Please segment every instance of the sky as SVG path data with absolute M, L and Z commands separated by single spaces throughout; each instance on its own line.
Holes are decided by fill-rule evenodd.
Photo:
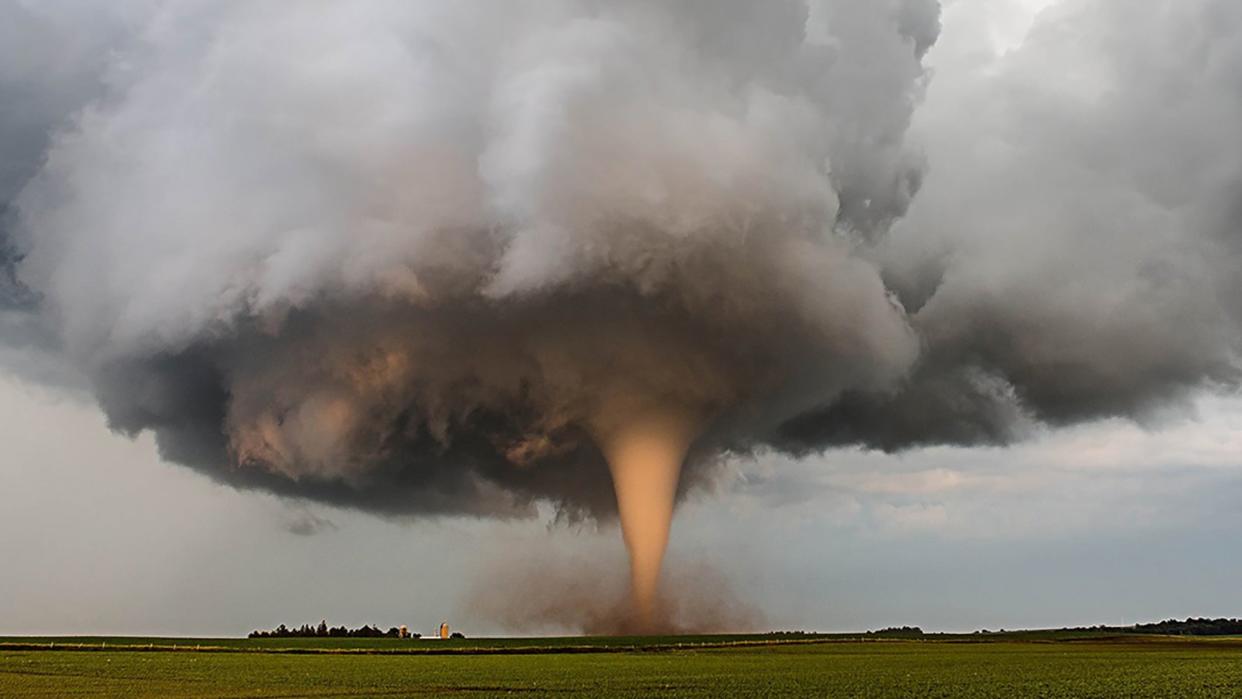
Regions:
M 1183 394 L 1150 413 L 1068 420 L 1061 427 L 1033 420 L 1010 445 L 917 446 L 892 453 L 842 445 L 798 457 L 761 443 L 741 455 L 722 456 L 677 508 L 665 574 L 691 576 L 702 595 L 716 591 L 755 612 L 747 618 L 760 629 L 855 630 L 905 624 L 947 631 L 1129 623 L 1187 616 L 1239 616 L 1237 587 L 1242 561 L 1231 553 L 1242 526 L 1242 398 L 1228 386 Z M 117 433 L 91 395 L 23 353 L 0 378 L 0 634 L 236 635 L 281 623 L 409 625 L 425 632 L 444 620 L 476 636 L 508 631 L 478 599 L 538 570 L 560 570 L 565 577 L 625 576 L 625 548 L 616 524 L 569 518 L 548 502 L 526 511 L 429 515 L 419 511 L 381 514 L 230 485 L 164 458 L 152 432 Z M 1034 129 L 1068 115 L 1049 108 L 1043 120 L 1006 116 L 1006 108 L 1029 114 L 1022 86 L 1054 84 L 1076 100 L 1108 79 L 1087 70 L 1064 79 L 1023 45 L 1051 41 L 1075 26 L 1055 23 L 1066 2 L 958 0 L 942 3 L 940 36 L 924 60 L 931 77 L 906 136 L 928 157 L 926 181 L 893 239 L 899 248 L 912 227 L 942 225 L 946 213 L 986 184 L 989 168 L 1036 163 L 963 127 L 974 117 L 982 129 Z M 1041 205 L 1071 200 L 1062 188 L 1096 184 L 1073 170 L 1050 169 L 1047 177 L 1004 179 L 1003 187 L 1022 187 L 1034 217 Z M 1103 172 L 1137 179 L 1140 190 L 1159 177 L 1145 157 Z M 1157 72 L 1168 45 L 1154 41 L 1148 75 Z M 1051 152 L 1070 152 L 1076 145 L 1053 139 Z M 976 221 L 992 221 L 985 205 Z

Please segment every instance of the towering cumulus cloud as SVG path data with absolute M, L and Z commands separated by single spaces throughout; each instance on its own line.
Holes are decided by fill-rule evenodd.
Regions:
M 7 3 L 0 20 L 23 44 L 4 42 L 2 98 L 32 107 L 2 112 L 5 214 L 0 274 L 7 356 L 40 357 L 87 382 L 116 431 L 153 431 L 163 455 L 231 484 L 389 513 L 526 516 L 543 500 L 571 517 L 621 515 L 640 615 L 649 617 L 675 499 L 723 452 L 770 448 L 802 453 L 846 443 L 891 449 L 926 443 L 1007 442 L 1035 421 L 1061 423 L 1109 415 L 1143 416 L 1199 387 L 1236 380 L 1238 339 L 1240 5 L 1230 0 L 1141 3 L 1095 0 L 1047 13 L 1021 51 L 957 79 L 919 114 L 920 148 L 907 135 L 930 76 L 923 63 L 941 28 L 936 0 L 605 2 L 117 3 L 107 11 L 67 2 Z
M 1152 421 L 1184 401 L 1190 389 L 1209 387 L 1237 390 L 1242 302 L 1242 130 L 1242 4 L 1228 0 L 1152 1 L 1092 0 L 1054 4 L 1041 14 L 1023 44 L 1000 60 L 979 62 L 970 56 L 945 57 L 946 80 L 932 91 L 916 126 L 931 165 L 924 190 L 874 254 L 888 284 L 897 293 L 924 345 L 917 366 L 899 391 L 890 394 L 854 391 L 785 425 L 782 443 L 790 448 L 859 443 L 891 449 L 931 443 L 1005 443 L 1021 436 L 1032 423 L 1060 425 L 1108 416 Z M 983 5 L 966 1 L 966 12 Z

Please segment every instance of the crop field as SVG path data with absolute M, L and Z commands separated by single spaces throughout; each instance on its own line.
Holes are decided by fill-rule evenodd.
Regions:
M 613 697 L 803 696 L 1062 697 L 1242 697 L 1242 640 L 1196 640 L 1162 637 L 1094 637 L 1078 635 L 1035 634 L 1004 636 L 940 636 L 925 640 L 861 640 L 857 637 L 830 636 L 777 639 L 756 636 L 465 640 L 456 642 L 353 639 L 60 639 L 0 638 L 0 697 L 260 697 L 582 695 Z

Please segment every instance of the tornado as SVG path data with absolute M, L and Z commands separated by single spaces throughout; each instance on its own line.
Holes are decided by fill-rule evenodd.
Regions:
M 634 631 L 649 632 L 657 629 L 658 588 L 662 563 L 669 539 L 680 474 L 687 451 L 697 432 L 698 421 L 691 411 L 668 406 L 648 406 L 628 415 L 617 425 L 598 438 L 612 477 L 623 537 L 630 561 L 632 624 Z

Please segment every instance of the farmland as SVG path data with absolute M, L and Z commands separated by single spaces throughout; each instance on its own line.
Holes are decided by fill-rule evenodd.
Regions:
M 660 695 L 680 697 L 733 696 L 1098 696 L 1238 696 L 1242 689 L 1242 641 L 1046 633 L 980 636 L 933 636 L 923 640 L 862 640 L 855 636 L 824 636 L 787 639 L 754 636 L 463 640 L 450 642 L 379 639 L 278 639 L 0 638 L 0 697 L 256 697 L 498 695 L 515 693 L 633 697 Z

